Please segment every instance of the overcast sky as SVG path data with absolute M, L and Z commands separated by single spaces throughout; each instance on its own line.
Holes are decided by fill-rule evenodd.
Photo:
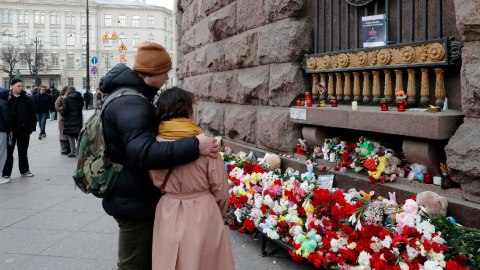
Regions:
M 147 0 L 146 2 L 151 4 L 158 5 L 165 7 L 171 10 L 173 10 L 173 0 Z

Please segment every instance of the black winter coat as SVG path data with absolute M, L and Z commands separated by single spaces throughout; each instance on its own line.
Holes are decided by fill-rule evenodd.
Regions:
M 54 89 L 50 92 L 52 92 L 51 95 L 52 96 L 53 106 L 55 106 L 55 103 L 59 96 L 59 92 L 60 93 L 58 90 Z
M 36 113 L 39 114 L 48 113 L 51 111 L 55 111 L 54 104 L 52 100 L 52 96 L 46 93 L 44 94 L 40 94 L 33 96 L 34 102 L 35 100 L 36 109 Z
M 10 109 L 6 100 L 2 99 L 0 99 L 0 132 L 7 132 L 11 131 L 12 125 L 12 117 Z
M 122 88 L 134 89 L 144 95 L 147 99 L 137 96 L 122 96 L 112 101 L 105 109 L 103 116 L 103 128 L 107 151 L 113 162 L 121 163 L 124 167 L 118 179 L 109 196 L 103 199 L 103 207 L 108 214 L 120 218 L 143 219 L 154 219 L 156 206 L 161 196 L 158 188 L 154 186 L 146 170 L 169 168 L 192 162 L 199 157 L 198 141 L 196 137 L 191 137 L 171 142 L 156 142 L 156 131 L 158 127 L 154 124 L 152 99 L 158 89 L 147 85 L 140 77 L 124 64 L 118 64 L 106 75 L 100 81 L 100 90 L 107 95 Z
M 16 97 L 12 94 L 11 98 L 8 102 L 12 115 L 13 120 L 12 123 L 12 128 L 11 130 L 15 131 L 32 133 L 36 130 L 36 126 L 37 120 L 35 103 L 33 99 L 27 95 L 25 91 L 22 91 L 19 97 Z
M 64 123 L 63 134 L 77 137 L 79 134 L 83 125 L 82 111 L 83 107 L 83 100 L 81 94 L 78 92 L 72 92 L 65 97 L 63 101 L 63 107 L 60 112 L 64 119 Z

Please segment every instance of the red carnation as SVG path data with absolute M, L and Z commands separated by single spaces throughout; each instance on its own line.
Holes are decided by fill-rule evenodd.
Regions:
M 319 169 L 322 171 L 326 171 L 327 167 L 325 166 L 323 166 Z
M 245 162 L 243 169 L 246 176 L 246 174 L 251 174 L 253 171 L 254 167 L 251 162 Z
M 289 253 L 293 260 L 297 262 L 301 262 L 303 261 L 303 257 L 294 253 L 294 251 L 290 250 Z
M 255 225 L 253 221 L 249 218 L 247 218 L 244 222 L 244 227 L 246 230 L 247 231 L 253 233 L 255 228 Z
M 243 234 L 245 233 L 245 231 L 243 227 L 241 227 L 240 229 L 239 227 L 239 232 Z
M 337 171 L 341 170 L 336 166 L 334 166 L 334 170 Z
M 462 255 L 458 255 L 457 257 L 456 255 L 455 262 L 459 263 L 457 264 L 461 266 L 462 266 L 466 264 L 467 263 L 467 259 L 466 256 Z

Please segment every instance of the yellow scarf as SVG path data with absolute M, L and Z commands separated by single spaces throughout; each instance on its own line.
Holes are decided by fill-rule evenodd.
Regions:
M 158 135 L 163 138 L 169 140 L 174 140 L 198 135 L 202 133 L 202 132 L 199 128 L 192 120 L 184 118 L 175 118 L 177 119 L 172 119 L 168 121 L 162 121 L 158 129 Z

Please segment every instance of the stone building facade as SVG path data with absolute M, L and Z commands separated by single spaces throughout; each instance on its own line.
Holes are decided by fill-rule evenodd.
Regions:
M 314 38 L 314 1 L 291 0 L 178 0 L 179 44 L 179 76 L 184 88 L 195 93 L 199 100 L 196 109 L 196 121 L 205 130 L 223 136 L 248 147 L 292 154 L 297 140 L 301 135 L 302 125 L 290 121 L 289 107 L 307 91 L 311 91 L 312 77 L 306 75 L 300 64 L 304 54 L 313 52 Z M 444 32 L 464 43 L 461 68 L 457 65 L 447 70 L 445 84 L 450 107 L 460 114 L 451 126 L 460 127 L 449 135 L 450 139 L 439 141 L 435 144 L 430 142 L 418 144 L 412 137 L 403 139 L 403 147 L 418 153 L 416 157 L 420 159 L 431 158 L 435 164 L 445 158 L 453 179 L 462 184 L 463 191 L 449 193 L 454 197 L 480 202 L 480 143 L 477 139 L 480 134 L 480 33 L 479 0 L 444 0 Z M 430 35 L 436 32 L 435 23 L 430 22 Z M 422 10 L 422 1 L 415 1 L 418 10 Z M 408 24 L 409 15 L 405 15 L 404 25 Z M 398 125 L 408 125 L 405 118 Z M 421 30 L 421 19 L 416 22 Z M 433 80 L 431 89 L 436 88 Z M 460 117 L 463 111 L 465 118 Z M 422 36 L 419 29 L 417 35 Z
M 86 88 L 86 1 L 76 0 L 57 0 L 47 1 L 25 0 L 1 0 L 0 5 L 0 29 L 1 35 L 0 48 L 11 44 L 19 47 L 36 45 L 31 40 L 38 39 L 45 53 L 46 67 L 38 73 L 42 84 L 60 87 L 71 85 L 77 88 Z M 133 66 L 137 47 L 142 41 L 150 40 L 163 45 L 169 52 L 173 60 L 175 52 L 173 45 L 173 33 L 174 23 L 172 11 L 163 7 L 151 5 L 139 0 L 89 0 L 90 30 L 89 34 L 90 58 L 94 56 L 98 58 L 98 80 L 91 80 L 91 88 L 95 87 L 101 77 L 107 73 L 109 69 L 120 62 L 121 55 L 119 51 L 120 41 L 124 43 L 127 48 L 125 54 L 128 66 Z M 31 89 L 33 82 L 25 60 L 16 64 L 15 70 L 19 70 L 26 84 L 26 90 Z M 119 41 L 115 42 L 109 41 L 105 43 L 102 39 L 105 34 L 111 37 L 114 31 L 119 37 Z M 3 73 L 1 87 L 8 87 L 8 74 Z M 172 71 L 167 86 L 173 85 L 176 73 Z

